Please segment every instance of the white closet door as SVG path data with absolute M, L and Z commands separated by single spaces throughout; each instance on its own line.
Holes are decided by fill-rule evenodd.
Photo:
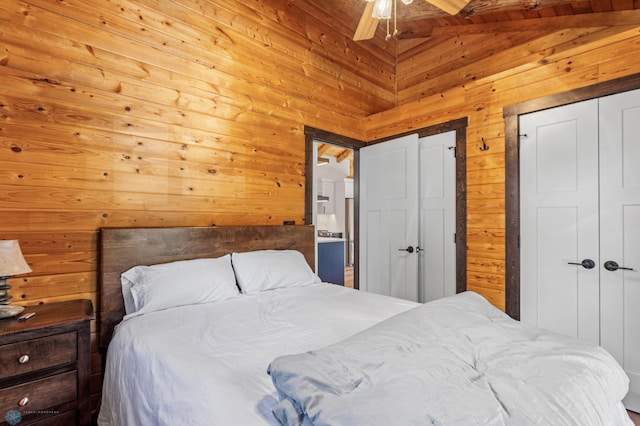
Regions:
M 599 298 L 598 183 L 598 113 L 597 100 L 593 100 L 520 116 L 520 138 L 521 286 L 521 321 L 561 333 L 580 338 L 599 345 Z M 579 263 L 584 260 L 594 261 L 594 267 L 590 269 L 568 263 Z
M 425 302 L 456 294 L 456 247 L 454 238 L 455 234 L 455 180 L 455 154 L 456 132 L 452 131 L 426 137 L 420 139 L 420 246 L 421 250 L 419 254 L 420 268 L 420 301 Z
M 640 90 L 600 98 L 600 175 L 601 219 L 600 223 L 601 261 L 600 275 L 601 279 L 601 314 L 602 322 L 601 345 L 616 357 L 631 379 L 631 390 L 624 402 L 627 407 L 635 411 L 640 411 L 640 138 Z M 614 261 L 621 267 L 631 268 L 634 270 L 616 269 L 611 264 L 608 269 L 604 266 L 607 261 Z
M 360 202 L 360 283 L 363 290 L 410 300 L 418 301 L 418 257 L 414 251 L 418 243 L 418 136 L 414 134 L 391 141 L 366 147 L 360 150 L 361 179 Z M 411 252 L 404 250 L 411 246 Z

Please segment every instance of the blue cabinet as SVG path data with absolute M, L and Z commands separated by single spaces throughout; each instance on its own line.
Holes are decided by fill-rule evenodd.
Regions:
M 322 242 L 318 243 L 318 274 L 322 281 L 340 285 L 344 285 L 344 270 L 345 266 L 344 249 L 345 246 L 344 241 L 334 241 L 330 242 Z

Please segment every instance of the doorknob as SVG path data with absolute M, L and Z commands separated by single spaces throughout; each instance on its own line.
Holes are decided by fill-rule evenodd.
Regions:
M 397 249 L 400 251 L 405 251 L 409 253 L 413 253 L 414 252 L 414 248 L 411 246 L 406 247 L 408 248 L 402 249 Z
M 585 259 L 578 263 L 574 262 L 568 262 L 568 264 L 575 265 L 580 265 L 584 267 L 586 269 L 592 269 L 595 267 L 595 263 L 593 260 L 589 259 Z
M 619 269 L 624 270 L 628 270 L 632 271 L 634 270 L 633 268 L 623 267 L 619 266 L 617 262 L 613 261 L 606 261 L 604 264 L 604 268 L 610 271 L 615 271 Z
M 421 252 L 426 250 L 424 249 L 423 249 L 418 246 L 417 245 L 415 249 L 416 253 L 420 253 Z

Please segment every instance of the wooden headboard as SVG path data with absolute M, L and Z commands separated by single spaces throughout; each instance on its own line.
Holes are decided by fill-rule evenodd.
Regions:
M 217 257 L 234 252 L 242 252 L 267 249 L 295 249 L 302 252 L 310 266 L 315 270 L 315 232 L 313 226 L 232 226 L 228 227 L 178 227 L 156 228 L 101 228 L 100 257 L 101 261 L 100 280 L 100 310 L 98 317 L 101 349 L 106 350 L 116 325 L 121 321 L 125 313 L 120 280 L 121 273 L 136 265 L 148 265 L 206 257 Z

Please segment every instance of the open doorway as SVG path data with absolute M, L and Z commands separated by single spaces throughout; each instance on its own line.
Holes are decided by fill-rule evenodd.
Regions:
M 468 122 L 466 117 L 447 122 L 371 141 L 367 144 L 363 141 L 306 126 L 304 130 L 305 136 L 305 213 L 304 220 L 305 224 L 316 224 L 318 190 L 315 176 L 316 164 L 318 157 L 315 143 L 319 142 L 351 149 L 353 153 L 353 175 L 354 245 L 353 285 L 355 289 L 360 289 L 360 266 L 358 260 L 360 256 L 360 225 L 359 221 L 360 211 L 359 195 L 360 191 L 360 149 L 366 146 L 387 141 L 410 134 L 416 133 L 421 138 L 454 130 L 456 134 L 455 154 L 456 162 L 456 231 L 455 235 L 456 247 L 456 292 L 466 291 L 467 287 L 467 264 L 466 193 L 467 189 L 466 174 L 466 133 Z
M 317 247 L 316 271 L 319 272 L 324 266 L 320 258 L 321 251 L 329 252 L 334 256 L 333 263 L 341 259 L 343 274 L 342 283 L 359 289 L 358 254 L 358 191 L 359 149 L 365 146 L 365 142 L 309 127 L 305 127 L 306 158 L 305 167 L 305 224 L 314 224 L 323 235 L 317 237 Z M 337 241 L 324 239 L 338 238 L 333 235 L 341 233 L 342 253 L 337 254 L 326 245 Z M 318 158 L 326 158 L 320 162 L 327 164 L 318 166 Z M 333 197 L 324 194 L 333 192 Z
M 354 222 L 355 218 L 353 180 L 354 174 L 354 153 L 352 149 L 330 144 L 325 142 L 313 141 L 317 158 L 314 168 L 314 180 L 317 204 L 317 211 L 314 222 L 317 230 L 317 243 L 316 250 L 318 254 L 317 269 L 318 274 L 323 281 L 329 282 L 354 288 L 353 271 L 355 260 L 355 229 Z

